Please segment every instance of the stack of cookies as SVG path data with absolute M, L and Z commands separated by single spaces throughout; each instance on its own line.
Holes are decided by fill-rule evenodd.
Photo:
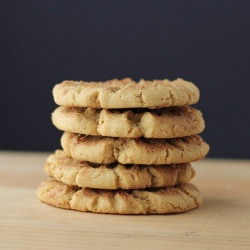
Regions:
M 53 93 L 55 103 L 60 106 L 52 113 L 52 121 L 57 129 L 64 131 L 61 140 L 62 150 L 58 149 L 48 157 L 45 166 L 46 173 L 50 176 L 48 180 L 42 182 L 37 189 L 38 198 L 45 203 L 62 208 L 101 213 L 124 214 L 160 214 L 184 212 L 198 207 L 201 203 L 202 197 L 197 187 L 189 182 L 195 173 L 190 163 L 204 158 L 209 151 L 209 147 L 198 134 L 204 130 L 205 126 L 201 111 L 189 106 L 199 101 L 199 90 L 193 83 L 180 79 L 174 81 L 164 80 L 144 81 L 135 82 L 127 78 L 122 80 L 113 80 L 102 82 L 65 81 L 54 86 Z

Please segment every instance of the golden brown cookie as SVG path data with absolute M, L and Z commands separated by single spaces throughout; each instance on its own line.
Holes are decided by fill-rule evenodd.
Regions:
M 123 137 L 136 138 L 140 137 L 151 138 L 171 138 L 187 136 L 201 133 L 205 126 L 202 114 L 199 110 L 187 106 L 163 108 L 161 109 L 142 109 L 120 110 L 97 109 L 89 108 L 78 108 L 61 106 L 56 108 L 52 114 L 52 123 L 59 129 L 65 131 L 89 135 L 97 135 L 115 137 Z
M 50 179 L 40 183 L 37 189 L 37 195 L 40 200 L 46 203 L 57 207 L 87 212 L 121 214 L 157 214 L 178 213 L 190 210 L 198 207 L 202 201 L 202 197 L 200 192 L 193 184 L 189 183 L 183 184 L 173 187 L 155 188 L 151 189 L 131 190 L 127 191 L 123 190 L 114 190 L 116 191 L 98 189 L 80 188 L 73 186 L 69 186 L 53 179 Z
M 87 136 L 83 135 L 66 132 L 65 131 L 61 138 L 61 144 L 63 149 L 67 156 L 70 156 L 76 160 L 81 161 L 87 161 L 95 163 L 103 163 L 108 164 L 116 162 L 124 164 L 143 164 L 147 165 L 156 164 L 163 164 L 182 163 L 196 161 L 205 157 L 209 150 L 209 145 L 204 142 L 200 136 L 196 135 L 181 138 L 167 139 L 147 139 L 139 138 L 135 139 L 127 138 L 119 138 Z
M 119 108 L 153 108 L 188 105 L 196 103 L 199 99 L 199 90 L 193 83 L 180 79 L 172 81 L 166 80 L 158 80 L 150 81 L 140 80 L 138 83 L 129 78 L 120 80 L 116 79 L 104 82 L 65 81 L 55 85 L 53 89 L 53 94 L 55 102 L 59 105 L 65 106 L 102 108 L 110 109 Z
M 149 187 L 156 187 L 173 186 L 181 183 L 185 183 L 192 179 L 195 173 L 195 172 L 190 163 L 163 165 L 125 165 L 117 163 L 109 165 L 92 164 L 88 162 L 79 162 L 71 158 L 66 156 L 62 150 L 56 150 L 55 153 L 50 155 L 46 161 L 45 170 L 48 175 L 53 177 L 57 180 L 69 185 L 102 189 L 141 189 Z

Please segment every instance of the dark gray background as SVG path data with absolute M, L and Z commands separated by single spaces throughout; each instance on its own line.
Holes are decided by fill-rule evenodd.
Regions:
M 141 78 L 150 79 L 168 78 L 172 80 L 179 77 L 192 81 L 201 89 L 201 99 L 196 107 L 202 110 L 206 121 L 206 129 L 201 135 L 211 146 L 209 157 L 234 158 L 250 158 L 250 119 L 249 104 L 250 84 L 249 80 L 250 52 L 250 1 L 126 1 L 65 1 L 42 0 L 18 1 L 5 0 L 0 2 L 0 25 L 1 37 L 0 44 L 1 96 L 0 100 L 1 118 L 0 126 L 1 132 L 0 149 L 14 150 L 52 151 L 60 146 L 59 142 L 61 133 L 52 126 L 50 116 L 55 107 L 51 93 L 54 84 L 66 79 L 79 80 L 104 80 L 115 78 L 131 77 L 137 80 Z

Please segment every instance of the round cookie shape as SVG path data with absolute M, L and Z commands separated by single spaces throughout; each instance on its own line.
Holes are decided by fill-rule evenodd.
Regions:
M 195 172 L 190 163 L 163 165 L 127 165 L 116 163 L 111 165 L 97 164 L 92 164 L 88 162 L 81 162 L 73 160 L 71 157 L 67 157 L 62 150 L 56 150 L 54 154 L 52 154 L 47 158 L 45 166 L 45 172 L 50 176 L 68 185 L 102 189 L 141 189 L 151 187 L 156 187 L 173 186 L 178 184 L 185 183 L 192 179 L 195 174 Z
M 64 184 L 53 179 L 49 179 L 40 183 L 37 189 L 37 197 L 43 202 L 60 208 L 76 210 L 86 212 L 114 214 L 163 214 L 184 212 L 198 207 L 202 202 L 202 197 L 197 187 L 190 183 L 180 184 L 182 185 L 159 188 L 136 190 L 107 190 L 99 189 L 81 188 Z
M 103 82 L 68 81 L 68 80 L 55 85 L 53 89 L 53 95 L 55 103 L 62 106 L 86 107 L 112 109 L 119 108 L 117 109 L 126 108 L 159 108 L 164 107 L 189 105 L 197 103 L 200 95 L 199 89 L 192 83 L 179 78 L 173 81 L 167 80 L 168 79 L 148 81 L 143 79 L 138 82 L 136 82 L 129 78 L 119 80 L 115 79 Z
M 183 163 L 196 161 L 205 157 L 209 150 L 209 145 L 205 142 L 202 139 L 199 135 L 195 135 L 181 138 L 163 139 L 151 139 L 139 138 L 135 139 L 131 138 L 116 138 L 96 136 L 88 136 L 74 133 L 64 132 L 61 138 L 61 145 L 66 155 L 71 157 L 78 161 L 90 161 L 88 162 L 107 164 L 118 162 L 124 164 L 140 164 L 149 165 L 154 164 L 158 165 L 162 164 Z
M 205 127 L 205 123 L 200 111 L 189 106 L 172 107 L 157 109 L 129 109 L 131 110 L 122 109 L 118 110 L 86 108 L 81 108 L 60 106 L 56 108 L 52 114 L 52 123 L 60 130 L 70 132 L 96 136 L 97 135 L 113 137 L 118 137 L 137 138 L 141 137 L 150 138 L 171 138 L 182 137 L 201 133 Z

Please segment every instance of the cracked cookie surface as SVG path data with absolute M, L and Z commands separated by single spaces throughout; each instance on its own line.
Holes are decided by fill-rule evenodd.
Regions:
M 50 155 L 47 159 L 45 165 L 45 171 L 48 175 L 53 177 L 57 180 L 69 185 L 84 187 L 103 189 L 141 189 L 149 187 L 156 187 L 173 186 L 181 183 L 185 183 L 194 178 L 195 172 L 190 163 L 163 165 L 126 165 L 117 163 L 111 165 L 97 164 L 93 164 L 86 162 L 81 162 L 73 160 L 71 157 L 67 157 L 62 150 L 56 150 L 55 153 Z
M 79 161 L 87 161 L 95 163 L 101 163 L 108 164 L 116 162 L 124 164 L 143 164 L 147 165 L 154 164 L 162 164 L 183 163 L 196 161 L 205 157 L 209 150 L 209 145 L 205 142 L 202 139 L 199 135 L 195 135 L 181 138 L 163 139 L 147 139 L 139 138 L 135 139 L 127 138 L 118 138 L 95 136 L 88 136 L 74 133 L 64 132 L 61 138 L 61 145 L 66 155 L 71 157 Z
M 52 114 L 52 122 L 58 129 L 69 132 L 90 135 L 97 135 L 115 137 L 121 137 L 136 138 L 140 137 L 151 138 L 170 138 L 187 136 L 201 133 L 204 129 L 205 125 L 204 120 L 200 111 L 189 106 L 173 107 L 158 109 L 140 109 L 120 110 L 116 110 L 85 108 L 66 107 L 62 106 L 56 108 Z
M 58 207 L 67 209 L 71 209 L 86 212 L 121 214 L 157 214 L 178 213 L 190 210 L 198 207 L 202 202 L 202 198 L 201 194 L 195 185 L 187 183 L 172 187 L 157 188 L 138 190 L 132 190 L 128 191 L 122 190 L 117 190 L 113 191 L 109 190 L 84 188 L 80 188 L 73 186 L 66 185 L 51 178 L 41 183 L 40 184 L 37 189 L 37 195 L 39 199 L 45 203 Z
M 198 88 L 191 82 L 180 79 L 170 81 L 166 79 L 149 81 L 143 80 L 136 82 L 129 78 L 119 80 L 115 79 L 104 82 L 67 81 L 54 85 L 53 91 L 54 101 L 59 105 L 66 106 L 81 107 L 104 108 L 108 109 L 117 108 L 156 108 L 174 106 L 190 105 L 198 102 L 200 94 Z

